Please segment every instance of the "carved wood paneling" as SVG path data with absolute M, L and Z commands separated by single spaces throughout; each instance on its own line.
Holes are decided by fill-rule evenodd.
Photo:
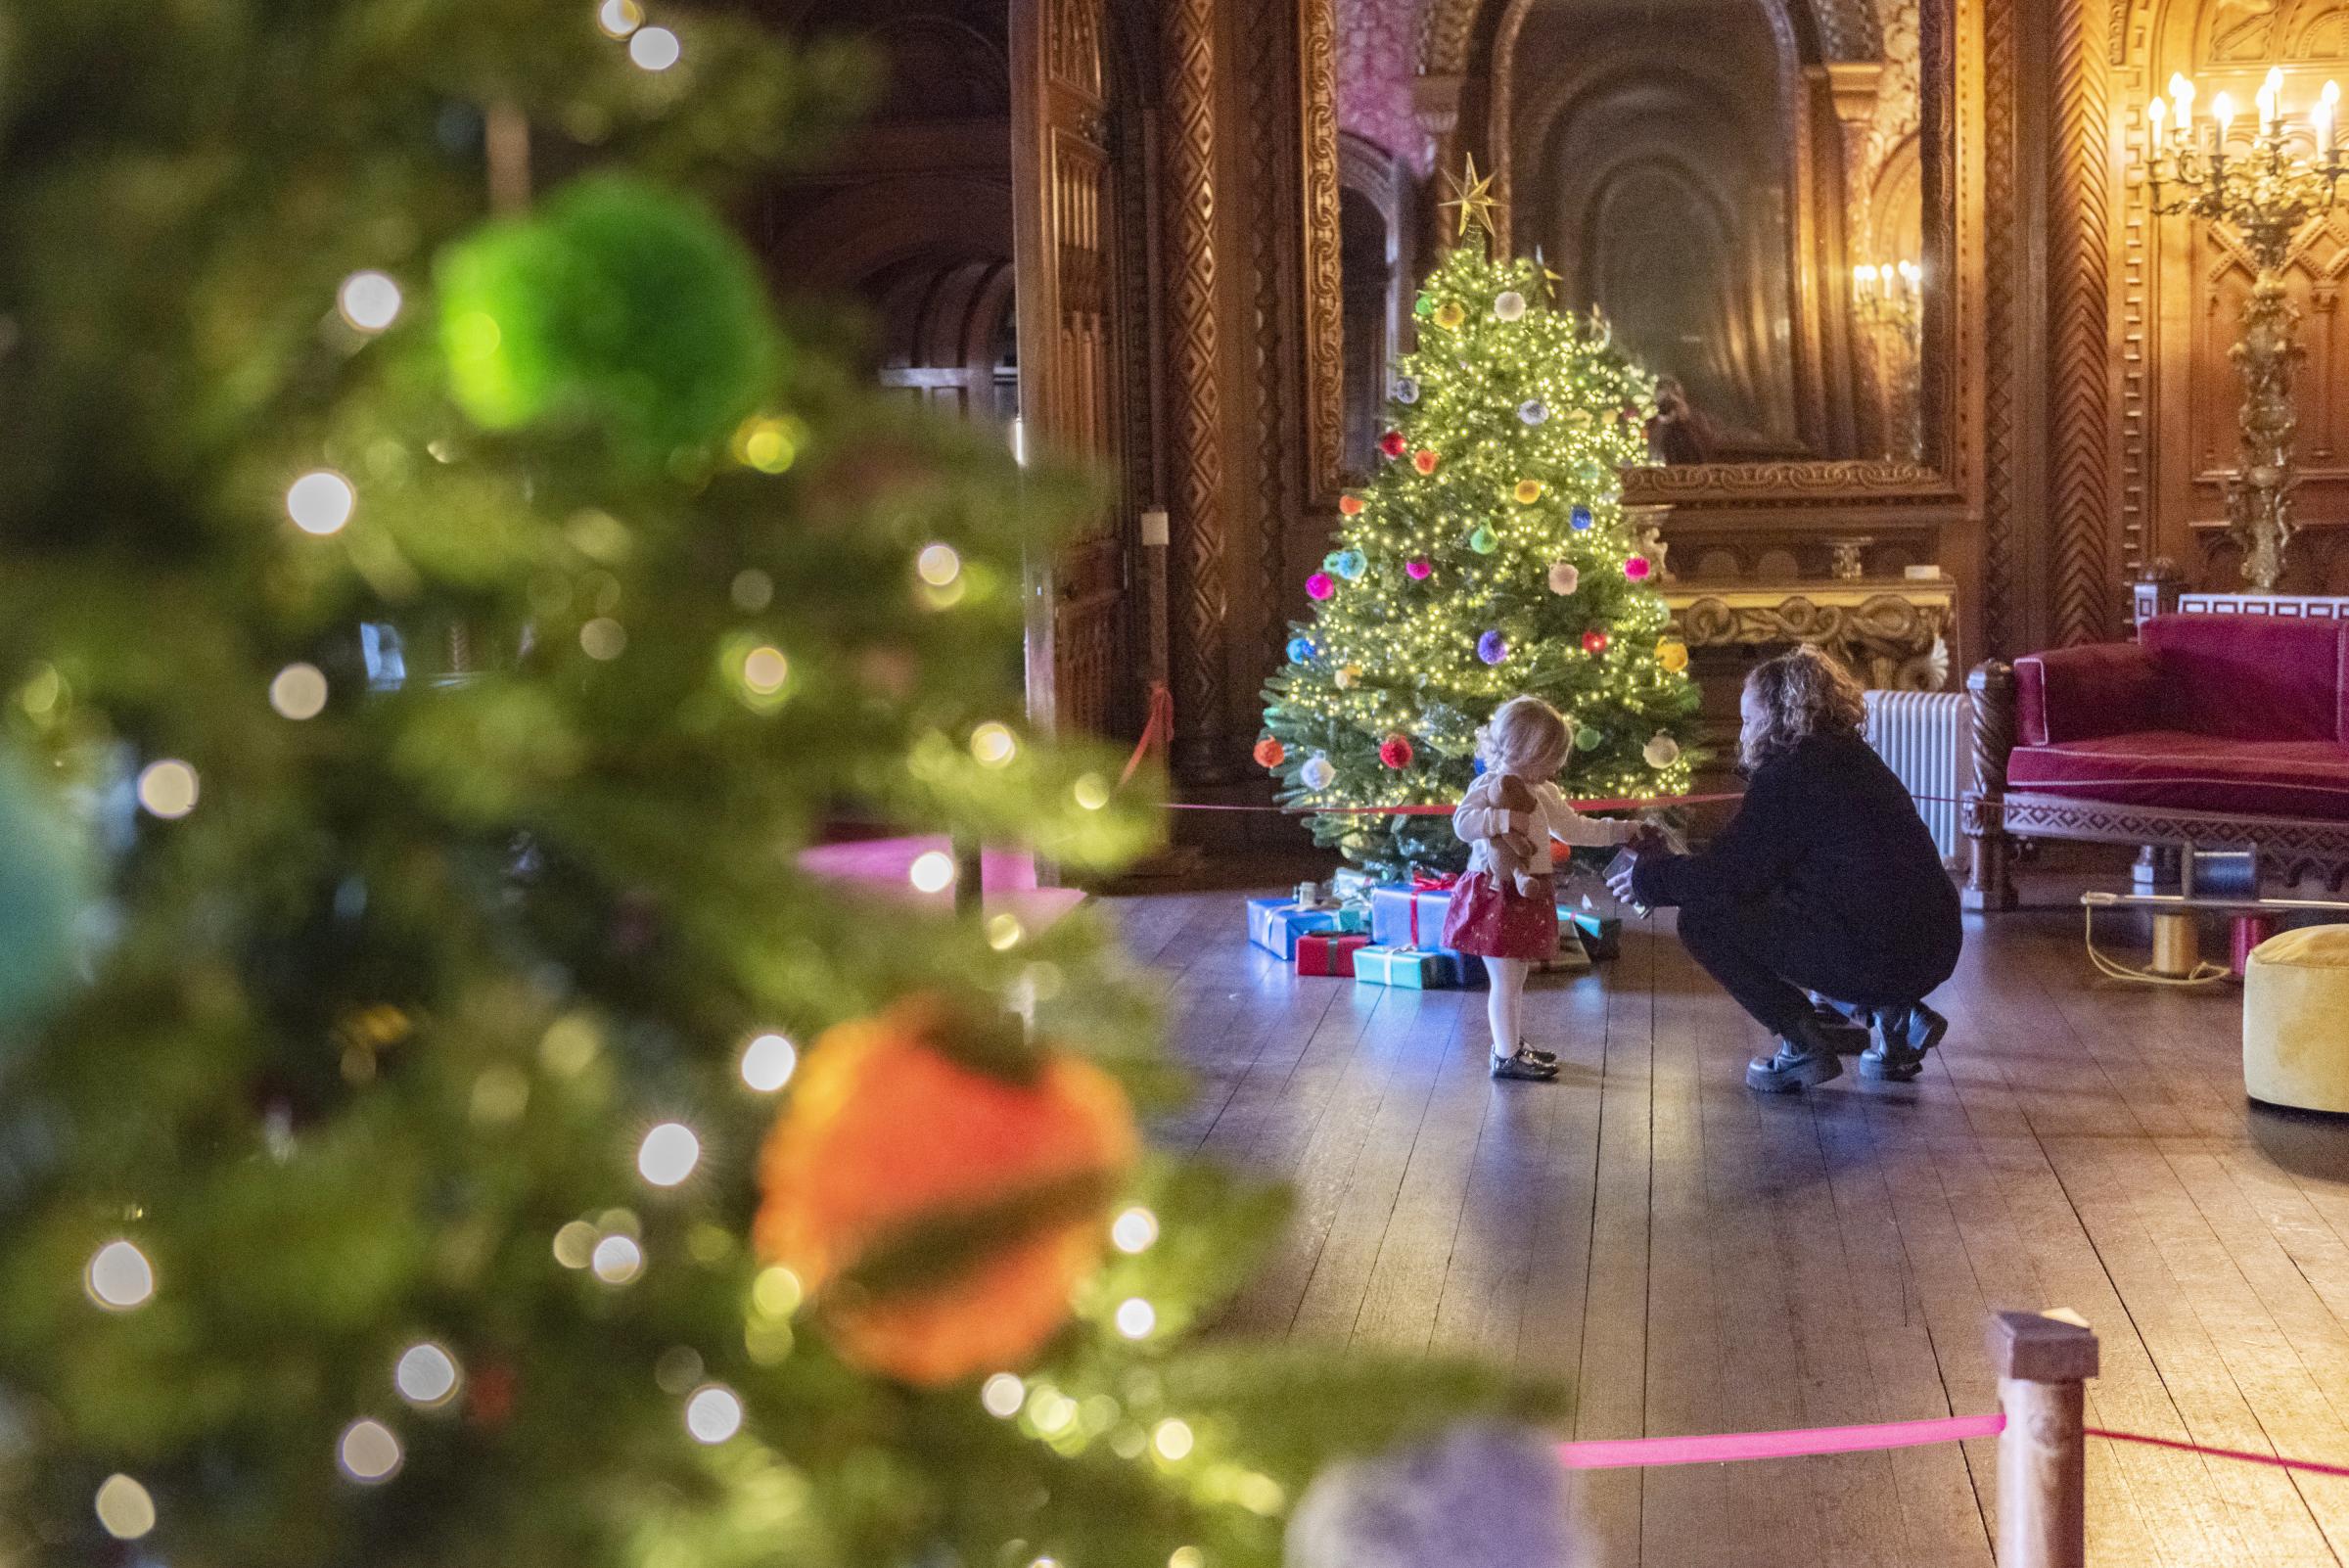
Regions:
M 2016 0 L 1985 0 L 1984 181 L 1984 306 L 1986 318 L 1984 411 L 1985 473 L 1981 548 L 1983 579 L 1981 615 L 1987 654 L 2004 658 L 2014 652 L 2021 622 L 2017 611 L 2022 588 L 2015 516 L 2015 470 L 2019 459 L 2016 384 L 2018 251 L 2016 225 Z
M 1170 284 L 1168 317 L 1172 437 L 1171 555 L 1176 635 L 1175 673 L 1178 762 L 1186 772 L 1214 772 L 1224 725 L 1229 600 L 1225 580 L 1224 471 L 1218 294 L 1215 7 L 1212 0 L 1168 0 L 1161 23 L 1169 139 L 1166 160 Z
M 1298 0 L 1299 92 L 1303 120 L 1301 184 L 1304 215 L 1305 471 L 1310 503 L 1334 507 L 1343 461 L 1345 351 L 1338 120 L 1336 98 L 1336 0 Z
M 2107 0 L 2055 0 L 2053 46 L 2054 82 L 2049 226 L 2051 415 L 2052 638 L 2062 644 L 2100 640 L 2111 632 L 2118 596 L 2118 560 L 2113 538 L 2112 450 L 2109 140 L 2110 116 Z
M 1719 504 L 1811 507 L 1836 506 L 1861 501 L 1880 504 L 1925 506 L 1949 502 L 1957 494 L 1939 471 L 1903 461 L 1810 461 L 1648 467 L 1626 470 L 1624 496 L 1627 505 L 1686 507 Z
M 1255 589 L 1259 645 L 1264 659 L 1272 659 L 1287 642 L 1287 535 L 1290 517 L 1296 418 L 1299 335 L 1303 314 L 1284 307 L 1300 294 L 1303 277 L 1291 260 L 1304 248 L 1286 215 L 1298 211 L 1292 177 L 1299 169 L 1292 151 L 1302 139 L 1296 107 L 1300 104 L 1287 0 L 1256 0 L 1264 12 L 1247 33 L 1252 45 L 1245 63 L 1250 208 L 1248 252 L 1252 346 L 1250 361 L 1254 472 L 1252 528 L 1259 565 Z
M 1105 0 L 1040 0 L 1039 10 L 1014 12 L 1013 42 L 1018 253 L 1021 416 L 1033 442 L 1117 473 L 1125 440 L 1124 378 L 1116 362 L 1113 159 L 1110 150 Z M 1055 560 L 1030 562 L 1028 645 L 1031 717 L 1043 728 L 1102 734 L 1113 730 L 1124 694 L 1126 520 L 1122 506 L 1104 512 L 1061 547 Z

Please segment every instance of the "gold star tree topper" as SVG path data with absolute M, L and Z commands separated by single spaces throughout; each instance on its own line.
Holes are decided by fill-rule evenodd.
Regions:
M 1498 203 L 1492 194 L 1493 178 L 1479 175 L 1472 153 L 1466 160 L 1464 175 L 1449 178 L 1454 198 L 1440 205 L 1447 209 L 1456 209 L 1458 213 L 1457 239 L 1464 241 L 1473 229 L 1481 229 L 1489 238 L 1496 233 L 1494 214 Z

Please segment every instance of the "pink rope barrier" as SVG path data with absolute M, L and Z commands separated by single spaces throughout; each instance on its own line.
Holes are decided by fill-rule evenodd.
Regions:
M 1569 1469 L 1636 1468 L 1889 1450 L 1996 1436 L 2005 1428 L 2004 1413 L 1997 1413 L 1865 1425 L 1693 1436 L 1566 1442 L 1557 1446 L 1560 1462 Z
M 2003 1412 L 1836 1427 L 1614 1440 L 1568 1441 L 1557 1445 L 1558 1461 L 1567 1469 L 1584 1470 L 1656 1467 L 1882 1451 L 1999 1436 L 2007 1424 Z M 2349 1478 L 2349 1465 L 2293 1458 L 2089 1426 L 2083 1435 L 2298 1472 Z
M 2187 1442 L 2087 1426 L 2084 1436 L 2164 1449 L 2294 1471 L 2338 1477 L 2349 1477 L 2349 1465 L 2290 1458 L 2245 1451 L 2209 1447 Z

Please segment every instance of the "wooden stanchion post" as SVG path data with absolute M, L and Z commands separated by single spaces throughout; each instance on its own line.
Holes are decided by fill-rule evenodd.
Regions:
M 1997 1508 L 1999 1568 L 2086 1568 L 2084 1384 L 2098 1371 L 2098 1342 L 2093 1331 L 2075 1323 L 2032 1314 L 1999 1313 L 1992 1321 L 1989 1342 L 2006 1423 L 2000 1439 Z

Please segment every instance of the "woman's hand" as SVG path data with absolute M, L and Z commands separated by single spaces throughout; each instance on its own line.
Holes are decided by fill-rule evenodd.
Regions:
M 1635 903 L 1635 881 L 1640 851 L 1635 848 L 1625 855 L 1619 857 L 1606 878 L 1607 887 L 1615 897 L 1627 903 Z

